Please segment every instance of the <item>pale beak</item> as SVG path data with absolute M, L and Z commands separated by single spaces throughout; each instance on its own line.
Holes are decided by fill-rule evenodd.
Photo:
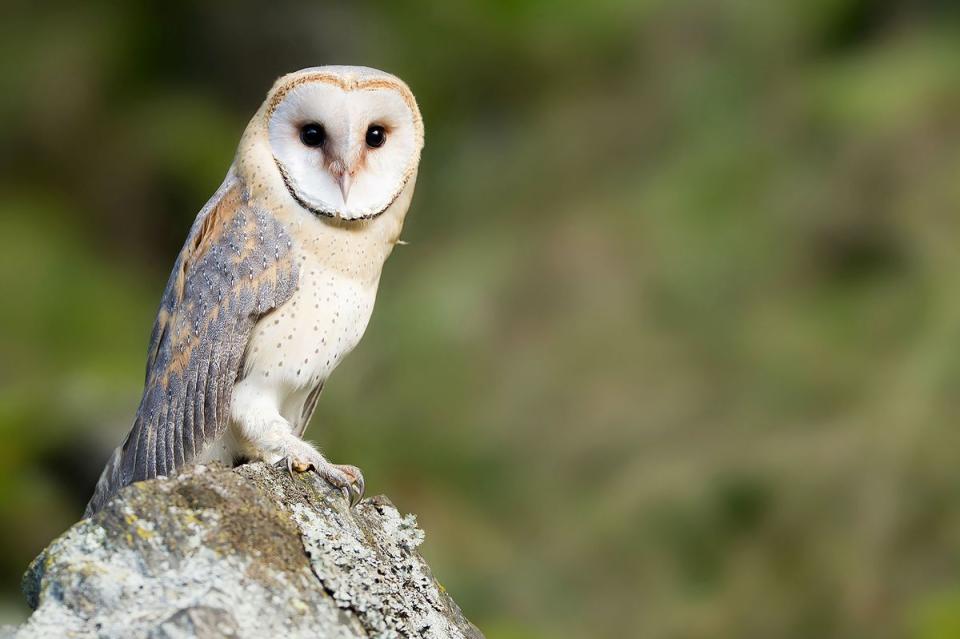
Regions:
M 340 177 L 339 182 L 339 186 L 341 191 L 344 204 L 346 204 L 348 197 L 352 184 L 352 178 L 349 172 L 344 172 Z

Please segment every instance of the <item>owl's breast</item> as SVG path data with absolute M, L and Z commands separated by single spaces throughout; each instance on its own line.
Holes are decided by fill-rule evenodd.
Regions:
M 274 387 L 282 403 L 292 394 L 300 394 L 303 389 L 310 390 L 325 380 L 340 362 L 357 344 L 365 332 L 375 301 L 377 281 L 364 281 L 325 267 L 310 255 L 304 255 L 301 262 L 298 288 L 288 301 L 256 324 L 247 351 L 245 377 L 256 376 L 258 385 Z

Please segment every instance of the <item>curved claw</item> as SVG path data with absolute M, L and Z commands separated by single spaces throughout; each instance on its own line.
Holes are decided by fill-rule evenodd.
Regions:
M 354 507 L 362 500 L 365 490 L 365 481 L 362 473 L 357 467 L 346 465 L 334 466 L 347 480 L 343 483 L 335 482 L 335 485 L 340 485 L 342 493 L 350 508 Z
M 348 503 L 350 508 L 352 508 L 358 503 L 359 499 L 358 495 L 358 491 L 355 484 L 351 483 L 347 489 L 348 491 L 346 495 Z
M 345 487 L 349 490 L 344 493 L 350 508 L 354 507 L 362 500 L 365 490 L 365 482 L 362 472 L 357 468 L 353 466 L 341 466 L 336 467 L 349 478 L 349 482 Z
M 365 492 L 365 481 L 362 474 L 357 477 L 355 484 L 351 485 L 351 493 L 355 495 L 355 499 L 351 501 L 351 507 L 354 507 L 359 504 L 363 497 Z
M 319 466 L 309 461 L 298 460 L 289 456 L 277 461 L 276 466 L 281 468 L 285 466 L 291 477 L 310 471 L 314 472 L 338 489 L 351 509 L 359 504 L 365 493 L 365 481 L 363 475 L 355 466 L 338 466 L 330 465 L 331 469 L 327 471 L 326 465 Z M 336 470 L 340 473 L 333 473 L 329 471 Z

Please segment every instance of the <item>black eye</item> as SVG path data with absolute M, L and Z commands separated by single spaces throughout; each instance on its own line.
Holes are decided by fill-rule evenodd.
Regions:
M 300 132 L 300 138 L 303 144 L 309 147 L 319 147 L 325 142 L 325 132 L 322 126 L 316 123 L 309 123 L 302 126 Z
M 384 127 L 377 125 L 371 125 L 366 132 L 366 144 L 372 148 L 377 148 L 383 145 L 386 139 L 386 133 Z

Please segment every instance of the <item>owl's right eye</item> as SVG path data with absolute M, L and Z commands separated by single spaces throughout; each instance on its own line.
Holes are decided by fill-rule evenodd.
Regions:
M 300 138 L 303 144 L 309 147 L 319 147 L 325 142 L 325 132 L 321 124 L 313 123 L 309 123 L 302 126 L 300 132 Z

